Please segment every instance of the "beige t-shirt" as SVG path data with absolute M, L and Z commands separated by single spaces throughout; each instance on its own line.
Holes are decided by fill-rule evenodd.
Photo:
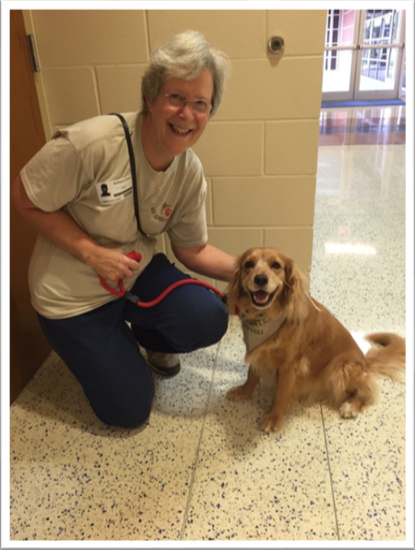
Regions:
M 62 209 L 87 233 L 101 245 L 110 248 L 121 248 L 127 253 L 133 250 L 141 253 L 140 271 L 133 277 L 124 280 L 125 289 L 130 289 L 141 271 L 148 265 L 154 254 L 157 236 L 166 231 L 173 245 L 186 248 L 204 244 L 207 240 L 205 209 L 206 183 L 200 161 L 191 149 L 177 156 L 165 172 L 155 172 L 146 160 L 141 143 L 141 114 L 128 113 L 124 115 L 129 127 L 135 155 L 140 221 L 145 236 L 137 231 L 128 151 L 123 126 L 117 116 L 99 116 L 60 130 L 31 160 L 21 171 L 21 178 L 30 200 L 40 209 L 51 212 Z M 101 286 L 95 270 L 42 236 L 38 235 L 29 268 L 29 284 L 33 307 L 43 316 L 53 319 L 72 317 L 96 308 L 116 298 Z

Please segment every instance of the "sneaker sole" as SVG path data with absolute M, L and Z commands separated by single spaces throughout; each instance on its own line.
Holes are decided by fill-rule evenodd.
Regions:
M 158 365 L 155 364 L 150 362 L 149 364 L 152 371 L 156 374 L 164 378 L 171 378 L 177 375 L 180 371 L 180 363 L 172 367 L 166 367 Z

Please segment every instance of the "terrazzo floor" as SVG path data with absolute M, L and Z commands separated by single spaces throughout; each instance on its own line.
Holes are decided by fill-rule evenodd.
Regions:
M 352 541 L 386 541 L 395 549 L 406 542 L 406 386 L 382 380 L 379 402 L 355 420 L 342 420 L 335 411 L 319 404 L 306 407 L 298 403 L 291 408 L 281 432 L 270 435 L 258 431 L 258 421 L 270 405 L 271 393 L 262 387 L 251 402 L 235 403 L 226 399 L 226 389 L 245 380 L 243 337 L 236 319 L 232 318 L 228 333 L 218 345 L 182 357 L 182 374 L 170 380 L 157 380 L 156 398 L 150 419 L 144 428 L 126 431 L 105 426 L 95 418 L 77 382 L 53 352 L 10 409 L 10 541 L 76 541 L 76 547 L 88 547 L 88 541 L 132 541 L 134 547 L 176 540 L 183 547 L 196 541 L 244 541 L 258 547 L 259 541 L 314 542 L 331 546 Z M 337 315 L 358 339 L 371 330 L 389 330 L 405 336 L 405 145 L 323 145 L 319 151 L 314 250 L 311 278 L 311 293 Z

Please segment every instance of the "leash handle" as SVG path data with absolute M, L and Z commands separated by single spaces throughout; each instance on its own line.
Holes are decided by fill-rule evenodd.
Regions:
M 118 289 L 110 286 L 105 279 L 105 278 L 100 276 L 100 282 L 104 289 L 113 294 L 121 298 L 127 292 L 123 284 L 123 279 L 120 278 L 118 281 Z M 141 254 L 135 251 L 130 252 L 125 255 L 138 262 L 140 262 L 142 258 Z
M 100 283 L 107 291 L 119 297 L 124 297 L 136 304 L 138 307 L 149 308 L 154 306 L 161 302 L 169 293 L 179 287 L 190 284 L 195 284 L 206 288 L 212 291 L 222 298 L 223 298 L 223 293 L 213 286 L 203 281 L 196 279 L 185 279 L 175 282 L 162 292 L 158 297 L 151 301 L 147 302 L 143 302 L 129 292 L 127 292 L 123 284 L 123 279 L 118 279 L 118 289 L 110 286 L 106 281 L 104 277 L 100 277 Z M 142 255 L 136 251 L 132 251 L 125 255 L 138 262 L 142 260 Z

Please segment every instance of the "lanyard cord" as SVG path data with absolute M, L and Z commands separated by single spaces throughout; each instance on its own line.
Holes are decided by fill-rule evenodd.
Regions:
M 136 169 L 134 153 L 131 140 L 129 128 L 125 119 L 121 114 L 115 113 L 110 113 L 110 115 L 117 116 L 120 120 L 122 124 L 124 131 L 127 143 L 128 150 L 130 162 L 130 168 L 132 180 L 133 193 L 134 205 L 134 209 L 137 223 L 137 227 L 140 233 L 145 234 L 142 229 L 140 223 L 138 203 Z
M 183 285 L 190 284 L 196 284 L 204 287 L 214 292 L 222 298 L 223 295 L 220 291 L 211 285 L 202 281 L 195 279 L 186 279 L 178 281 L 170 286 L 155 299 L 149 302 L 142 302 L 135 296 L 125 290 L 122 279 L 118 280 L 119 290 L 114 289 L 108 285 L 103 277 L 100 278 L 101 285 L 110 292 L 120 297 L 124 297 L 138 306 L 146 308 L 153 307 L 159 303 L 173 290 Z M 130 162 L 130 168 L 132 180 L 134 203 L 134 209 L 139 232 L 145 235 L 141 227 L 139 215 L 135 159 L 128 125 L 125 119 L 121 114 L 115 113 L 110 113 L 110 115 L 118 117 L 122 124 L 126 139 Z M 133 258 L 138 260 L 138 258 Z

